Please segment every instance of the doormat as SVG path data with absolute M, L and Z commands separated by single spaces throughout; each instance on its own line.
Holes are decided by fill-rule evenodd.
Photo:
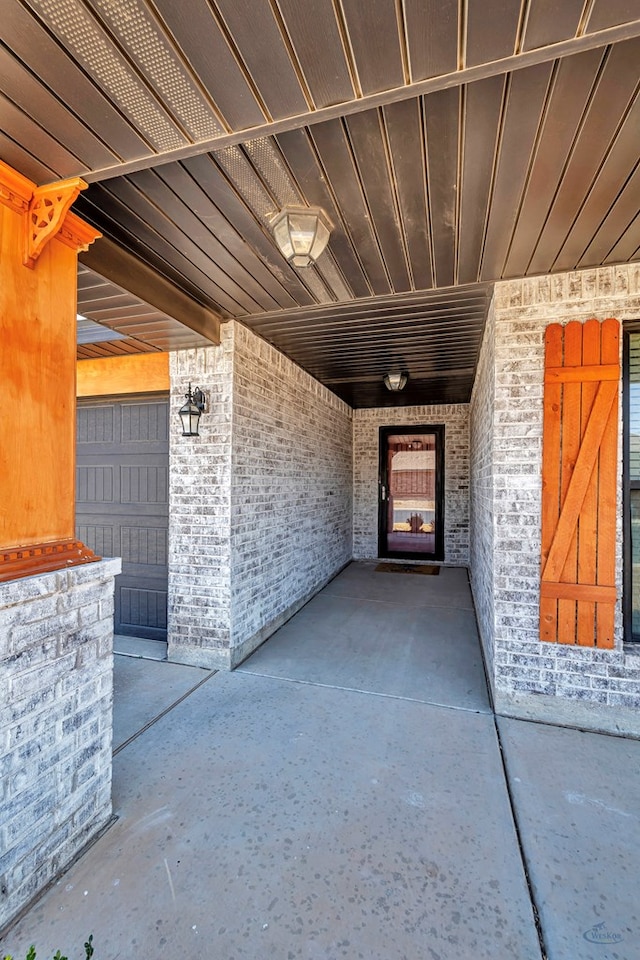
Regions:
M 375 572 L 396 573 L 407 573 L 429 575 L 439 575 L 440 570 L 440 566 L 419 564 L 399 563 L 380 563 L 375 567 Z

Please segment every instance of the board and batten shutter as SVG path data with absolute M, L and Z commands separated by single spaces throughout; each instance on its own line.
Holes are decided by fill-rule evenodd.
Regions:
M 540 612 L 540 638 L 545 641 L 611 649 L 614 644 L 618 444 L 618 403 L 620 376 L 620 324 L 614 319 L 549 325 L 545 333 L 545 358 L 542 471 L 542 562 Z

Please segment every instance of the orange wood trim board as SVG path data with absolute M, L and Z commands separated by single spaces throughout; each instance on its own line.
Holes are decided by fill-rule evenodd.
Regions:
M 63 220 L 59 230 L 56 235 L 56 239 L 75 250 L 79 252 L 88 250 L 90 245 L 98 239 L 102 239 L 102 234 L 97 230 L 77 216 L 73 211 L 69 210 Z
M 169 364 L 169 353 L 149 353 L 117 357 L 81 360 L 77 362 L 77 397 L 87 397 L 108 396 L 168 391 L 170 387 Z
M 543 581 L 541 583 L 541 595 L 546 598 L 576 600 L 596 602 L 616 602 L 617 595 L 615 586 L 610 586 L 587 584 L 577 584 Z
M 543 421 L 542 480 L 542 564 L 544 568 L 560 513 L 560 459 L 558 454 L 561 440 L 561 425 L 560 412 L 562 404 L 562 385 L 558 383 L 546 383 L 544 389 Z M 557 642 L 557 630 L 558 600 L 551 598 L 540 597 L 540 629 L 541 639 L 551 642 Z M 563 339 L 562 328 L 555 324 L 548 327 L 545 333 L 545 365 L 549 367 L 561 364 L 563 356 Z
M 13 212 L 26 215 L 35 187 L 34 183 L 0 160 L 0 202 L 10 208 Z
M 610 380 L 618 381 L 620 377 L 620 364 L 598 364 L 569 367 L 550 367 L 545 372 L 545 383 L 558 382 L 568 383 Z
M 578 531 L 579 540 L 577 578 L 577 584 L 595 584 L 597 580 L 597 538 L 591 534 L 597 522 L 598 482 L 598 469 L 593 469 L 579 518 Z M 577 615 L 576 634 L 578 645 L 585 646 L 592 646 L 594 641 L 594 626 L 596 611 L 596 603 L 591 599 L 579 598 L 577 605 Z M 597 320 L 591 319 L 584 324 L 583 333 L 582 359 L 585 366 L 601 365 L 601 326 Z M 581 406 L 581 436 L 583 439 L 598 388 L 598 381 L 584 381 L 582 385 Z M 615 594 L 611 601 L 615 603 Z
M 24 577 L 63 569 L 80 564 L 95 562 L 102 559 L 80 541 L 71 538 L 62 540 L 13 548 L 0 551 L 0 583 Z

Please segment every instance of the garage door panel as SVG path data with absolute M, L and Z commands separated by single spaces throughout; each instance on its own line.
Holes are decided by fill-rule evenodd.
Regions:
M 162 565 L 157 569 L 151 570 L 149 565 L 143 564 L 123 564 L 122 573 L 123 583 L 136 586 L 140 585 L 151 584 L 144 589 L 157 589 L 160 583 L 166 581 L 166 565 L 164 568 L 164 579 L 157 575 L 162 573 Z
M 136 526 L 129 526 L 122 524 L 121 529 L 121 554 L 123 561 L 140 565 L 162 566 L 166 568 L 168 556 L 168 537 L 166 527 L 134 525 Z
M 91 524 L 84 523 L 76 525 L 76 536 L 80 540 L 98 555 L 104 557 L 112 557 L 120 553 L 114 542 L 114 532 L 112 523 L 93 523 Z
M 115 435 L 115 410 L 113 405 L 88 406 L 78 407 L 77 416 L 77 444 L 101 444 L 113 442 Z
M 118 517 L 121 524 L 166 527 L 168 515 L 162 504 L 148 504 L 132 502 L 130 503 L 114 502 L 114 512 L 105 514 L 105 503 L 92 503 L 82 502 L 78 500 L 77 505 L 78 517 L 85 523 L 101 524 L 105 525 L 113 524 L 114 516 Z M 117 515 L 114 513 L 117 507 Z
M 121 408 L 120 437 L 122 443 L 134 443 L 142 448 L 148 444 L 156 442 L 165 443 L 168 433 L 168 404 L 164 402 L 152 403 L 141 403 L 123 404 Z
M 153 458 L 166 452 L 168 442 L 154 441 L 149 441 L 139 447 L 129 442 L 123 443 L 118 438 L 111 442 L 92 442 L 78 443 L 77 448 L 79 455 L 95 457 L 104 464 L 134 463 L 143 462 L 146 456 Z
M 163 639 L 162 632 L 166 637 L 167 619 L 167 596 L 166 591 L 148 590 L 123 586 L 120 590 L 119 616 L 121 632 L 127 634 L 141 635 L 139 630 L 143 629 L 146 637 L 153 639 Z
M 81 503 L 114 503 L 116 476 L 113 466 L 100 464 L 82 466 L 78 465 L 76 476 L 76 500 Z
M 168 504 L 168 467 L 157 465 L 127 465 L 120 466 L 120 497 L 121 503 L 150 504 Z
M 168 519 L 168 402 L 165 397 L 141 399 L 135 398 L 104 402 L 90 401 L 78 405 L 77 480 L 76 518 L 77 536 L 100 556 L 122 556 L 122 572 L 115 580 L 115 633 L 154 639 L 166 639 Z

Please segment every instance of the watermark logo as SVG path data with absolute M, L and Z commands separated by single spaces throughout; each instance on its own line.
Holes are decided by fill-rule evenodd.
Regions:
M 583 933 L 583 938 L 589 942 L 599 944 L 615 944 L 619 943 L 623 940 L 623 936 L 618 933 L 608 931 L 604 921 L 595 925 Z

